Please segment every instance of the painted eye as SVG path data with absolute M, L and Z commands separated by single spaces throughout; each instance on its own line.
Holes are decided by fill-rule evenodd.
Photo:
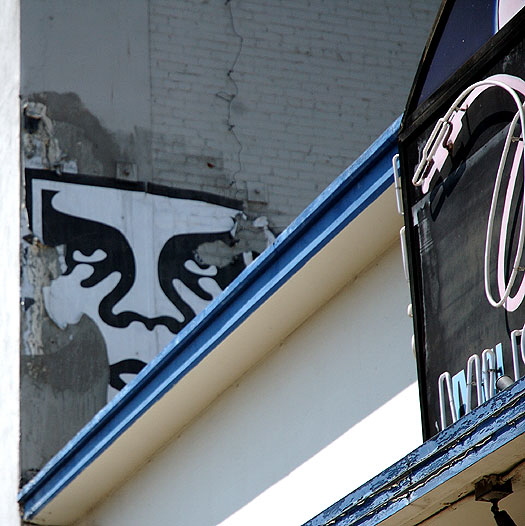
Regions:
M 189 271 L 199 275 L 206 276 L 213 276 L 217 275 L 217 267 L 214 265 L 202 268 L 194 260 L 190 259 L 184 262 L 184 267 Z
M 78 263 L 94 263 L 104 261 L 107 257 L 107 253 L 101 249 L 97 249 L 90 255 L 86 255 L 79 250 L 75 250 L 73 253 L 73 259 Z

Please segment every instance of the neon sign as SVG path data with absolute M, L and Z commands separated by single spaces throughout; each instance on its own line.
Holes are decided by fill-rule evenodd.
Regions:
M 525 9 L 518 13 L 492 38 L 488 37 L 475 54 L 422 103 L 420 96 L 438 49 L 434 48 L 446 32 L 443 28 L 456 4 L 448 1 L 428 46 L 409 100 L 401 128 L 399 146 L 408 267 L 410 278 L 424 435 L 427 439 L 496 394 L 505 382 L 513 382 L 525 375 L 525 333 L 525 151 L 523 140 L 525 125 L 525 38 L 521 29 L 525 23 Z
M 520 170 L 525 184 L 525 155 L 522 130 L 525 130 L 525 112 L 520 96 L 525 98 L 525 82 L 517 77 L 505 74 L 497 74 L 469 86 L 458 96 L 443 117 L 438 120 L 422 150 L 421 159 L 416 168 L 412 180 L 413 185 L 422 189 L 423 194 L 428 194 L 434 181 L 442 170 L 464 126 L 468 125 L 467 112 L 479 96 L 490 89 L 504 90 L 512 99 L 516 106 L 516 112 L 508 127 L 496 173 L 486 228 L 484 259 L 484 285 L 486 298 L 493 308 L 502 307 L 508 311 L 515 311 L 522 303 L 525 296 L 525 269 L 521 264 L 525 241 L 525 199 L 521 196 L 521 216 L 517 246 L 515 250 L 510 276 L 506 276 L 507 261 L 510 250 L 508 243 L 512 205 L 516 191 L 516 183 Z M 495 395 L 497 375 L 504 376 L 504 363 L 501 342 L 493 349 L 485 349 L 480 355 L 474 354 L 468 357 L 466 371 L 462 369 L 452 377 L 448 371 L 442 372 L 438 379 L 440 422 L 441 430 L 447 426 L 447 403 L 452 422 L 456 421 L 462 413 L 467 413 L 473 408 L 472 389 L 476 386 L 477 406 Z M 494 298 L 491 286 L 491 257 L 495 219 L 499 207 L 501 215 L 497 257 L 497 281 L 499 298 Z M 519 379 L 519 369 L 516 337 L 521 339 L 521 355 L 525 364 L 523 329 L 512 331 L 512 355 L 514 380 Z M 504 173 L 510 164 L 510 169 L 503 206 L 497 207 Z M 522 277 L 516 293 L 510 295 L 519 273 Z M 511 145 L 516 143 L 511 155 Z

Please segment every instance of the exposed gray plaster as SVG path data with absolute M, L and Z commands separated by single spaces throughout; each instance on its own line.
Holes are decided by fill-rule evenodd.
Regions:
M 42 92 L 29 95 L 24 105 L 25 123 L 23 133 L 23 148 L 26 167 L 42 168 L 69 172 L 103 176 L 112 178 L 116 177 L 117 162 L 128 162 L 136 165 L 138 178 L 143 181 L 151 181 L 151 131 L 135 126 L 133 133 L 113 132 L 104 127 L 98 118 L 87 110 L 77 94 L 72 93 Z
M 71 93 L 60 94 L 55 92 L 46 92 L 29 95 L 27 100 L 45 105 L 47 117 L 53 123 L 54 137 L 67 158 L 76 160 L 80 172 L 96 175 L 114 176 L 115 164 L 116 160 L 120 158 L 120 149 L 114 136 L 103 127 L 98 119 L 86 109 L 77 94 Z
M 47 317 L 42 322 L 42 339 L 46 344 L 45 348 L 46 354 L 38 356 L 21 356 L 21 472 L 29 477 L 54 455 L 106 402 L 107 385 L 109 377 L 109 371 L 104 340 L 95 323 L 84 315 L 78 324 L 69 326 L 64 330 L 60 330 Z

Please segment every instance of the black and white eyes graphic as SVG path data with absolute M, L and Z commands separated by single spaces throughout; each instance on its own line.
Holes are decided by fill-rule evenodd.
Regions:
M 222 267 L 203 264 L 196 250 L 204 243 L 217 242 L 231 243 L 235 219 L 241 210 L 199 200 L 177 198 L 137 191 L 62 181 L 34 177 L 30 181 L 30 209 L 33 234 L 47 246 L 56 247 L 60 255 L 63 274 L 43 289 L 46 312 L 61 329 L 78 323 L 83 314 L 95 321 L 105 340 L 110 366 L 110 395 L 125 386 L 128 375 L 135 375 L 193 318 L 246 267 L 241 255 Z

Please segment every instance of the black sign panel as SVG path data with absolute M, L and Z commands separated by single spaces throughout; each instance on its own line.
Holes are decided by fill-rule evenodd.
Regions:
M 406 116 L 400 139 L 405 213 L 424 431 L 425 439 L 430 437 L 497 393 L 498 389 L 525 374 L 525 349 L 521 349 L 521 335 L 525 322 L 525 222 L 523 193 L 525 174 L 522 128 L 525 128 L 525 40 L 516 37 L 516 28 L 510 27 L 506 29 L 507 39 L 500 37 L 497 44 L 489 42 L 471 61 L 476 67 L 460 69 L 443 90 L 426 105 L 426 109 Z M 523 13 L 512 23 L 523 23 Z

